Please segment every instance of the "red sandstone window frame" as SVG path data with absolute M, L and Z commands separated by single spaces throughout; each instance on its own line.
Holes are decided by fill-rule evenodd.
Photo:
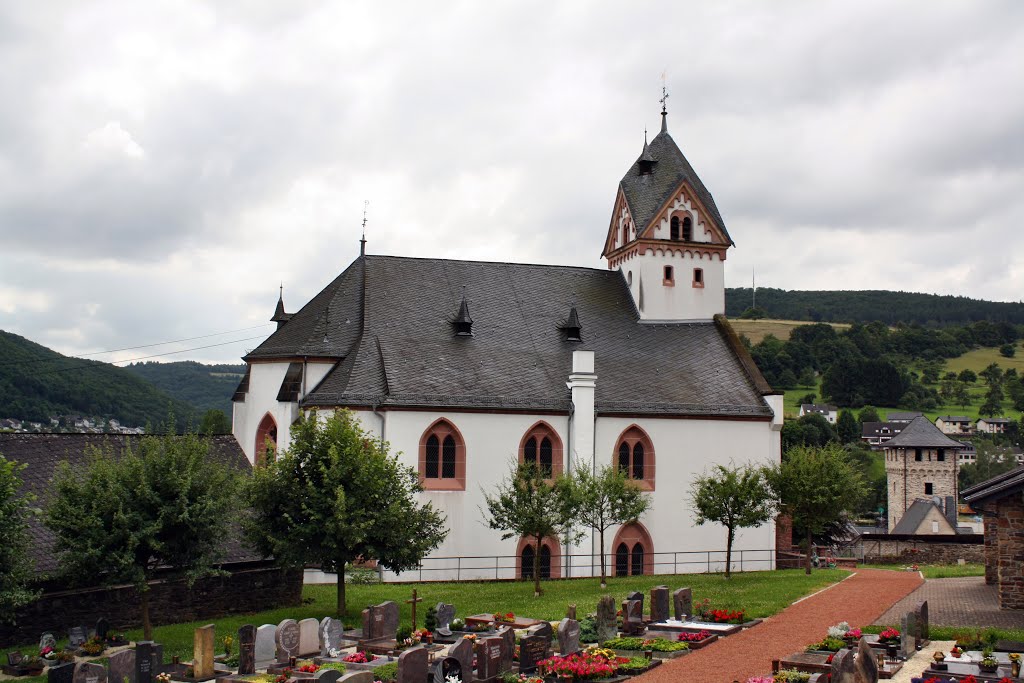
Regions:
M 254 460 L 254 464 L 258 466 L 266 465 L 269 461 L 273 461 L 276 457 L 278 430 L 278 426 L 275 418 L 268 411 L 261 419 L 257 428 L 255 439 Z M 267 443 L 268 437 L 272 443 Z M 270 452 L 274 455 L 268 458 Z
M 621 467 L 621 460 L 620 455 L 623 444 L 627 445 L 629 453 L 627 471 L 627 476 L 639 486 L 644 491 L 655 491 L 656 463 L 655 449 L 649 436 L 645 430 L 634 424 L 624 430 L 616 440 L 613 455 L 613 466 Z M 644 461 L 643 466 L 643 478 L 634 477 L 634 456 L 637 444 L 641 444 Z
M 620 545 L 625 545 L 627 553 L 626 558 L 626 575 L 635 575 L 640 574 L 649 575 L 654 573 L 654 556 L 655 548 L 652 537 L 644 525 L 638 521 L 627 525 L 621 526 L 615 535 L 611 545 L 610 561 L 608 565 L 612 569 L 609 573 L 613 576 L 617 576 L 617 556 Z M 642 562 L 642 571 L 638 573 L 633 571 L 634 567 L 633 558 L 639 544 L 643 555 Z
M 552 449 L 552 474 L 548 481 L 552 480 L 564 471 L 564 451 L 562 442 L 556 430 L 546 421 L 541 420 L 530 427 L 520 441 L 518 452 L 518 462 L 523 465 L 526 461 L 526 454 L 528 443 L 531 438 L 536 439 L 537 451 L 537 461 L 540 462 L 540 448 L 544 438 L 549 439 Z
M 561 564 L 562 552 L 560 543 L 556 538 L 550 537 L 545 537 L 541 543 L 541 547 L 547 547 L 550 553 L 551 565 L 550 578 L 561 578 Z M 536 539 L 521 538 L 518 544 L 516 552 L 516 558 L 515 579 L 521 579 L 523 570 L 523 553 L 527 546 L 533 547 Z
M 693 274 L 692 287 L 697 288 L 704 288 L 705 286 L 703 268 L 693 268 Z
M 426 491 L 464 491 L 466 487 L 466 449 L 464 440 L 461 434 L 454 424 L 445 418 L 439 418 L 424 431 L 419 440 L 418 471 L 420 481 Z M 437 437 L 439 446 L 438 477 L 427 477 L 427 443 L 431 436 Z M 443 445 L 445 438 L 450 436 L 455 444 L 455 458 L 454 477 L 443 477 Z
M 675 283 L 674 278 L 674 267 L 671 265 L 663 265 L 663 285 L 668 286 L 674 286 Z

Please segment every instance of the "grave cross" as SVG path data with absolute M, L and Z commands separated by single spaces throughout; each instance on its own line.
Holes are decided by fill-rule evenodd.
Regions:
M 412 592 L 412 598 L 409 600 L 405 600 L 406 604 L 411 604 L 411 611 L 412 627 L 413 631 L 416 631 L 417 627 L 416 607 L 417 603 L 422 602 L 423 598 L 418 597 L 418 591 L 414 588 Z

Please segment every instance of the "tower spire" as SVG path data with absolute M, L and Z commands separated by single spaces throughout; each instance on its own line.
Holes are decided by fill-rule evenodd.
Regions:
M 364 207 L 362 223 L 362 235 L 360 241 L 360 255 L 365 256 L 366 235 L 367 211 L 369 200 L 364 200 Z
M 670 94 L 667 93 L 666 76 L 664 71 L 662 77 L 663 84 L 662 87 L 662 96 L 660 100 L 662 106 L 661 117 L 662 115 L 661 132 L 667 133 L 667 100 Z

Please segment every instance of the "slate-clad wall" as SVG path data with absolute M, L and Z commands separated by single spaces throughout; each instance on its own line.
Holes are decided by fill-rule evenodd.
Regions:
M 155 583 L 151 585 L 150 614 L 154 625 L 215 618 L 230 614 L 239 614 L 301 604 L 303 570 L 282 570 L 271 566 L 233 572 L 229 576 L 208 578 L 197 582 L 190 591 L 183 582 Z M 90 627 L 102 616 L 107 618 L 114 629 L 120 631 L 142 626 L 139 602 L 132 587 L 114 587 L 48 592 L 34 603 L 18 612 L 17 626 L 0 625 L 0 647 L 38 642 L 41 633 L 47 630 L 63 637 L 70 626 L 81 624 Z

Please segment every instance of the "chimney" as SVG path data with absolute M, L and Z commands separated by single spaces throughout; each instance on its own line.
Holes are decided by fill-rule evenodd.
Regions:
M 595 447 L 595 392 L 596 388 L 595 355 L 593 351 L 574 351 L 572 355 L 572 369 L 567 386 L 570 390 L 573 409 L 570 427 L 571 451 L 569 456 L 567 472 L 576 459 L 585 464 L 594 463 Z
M 945 516 L 955 531 L 958 525 L 958 519 L 956 501 L 955 496 L 945 496 Z

